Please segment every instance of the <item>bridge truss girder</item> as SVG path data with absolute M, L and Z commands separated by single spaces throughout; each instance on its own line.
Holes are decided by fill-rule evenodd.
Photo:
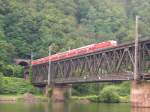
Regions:
M 112 48 L 105 49 L 92 53 L 81 56 L 77 56 L 75 57 L 57 61 L 51 62 L 51 82 L 60 84 L 65 83 L 79 83 L 90 82 L 111 81 L 112 81 L 133 80 L 134 62 L 134 51 L 135 51 L 134 47 L 134 43 L 130 43 L 128 44 L 120 45 L 120 46 Z M 139 42 L 139 77 L 142 78 L 147 74 L 149 75 L 150 73 L 150 40 L 148 39 L 149 40 Z M 48 63 L 47 63 L 39 65 L 33 66 L 33 83 L 40 83 L 45 84 L 47 83 L 48 69 Z

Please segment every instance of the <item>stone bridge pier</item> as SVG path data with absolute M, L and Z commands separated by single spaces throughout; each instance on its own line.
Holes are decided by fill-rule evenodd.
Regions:
M 51 94 L 52 101 L 57 102 L 61 102 L 65 101 L 69 99 L 71 95 L 71 89 L 72 85 L 70 84 L 64 84 L 60 85 L 53 85 L 52 90 L 52 96 Z
M 131 84 L 131 91 L 130 95 L 131 105 L 133 107 L 148 108 L 146 107 L 150 108 L 150 81 L 146 80 L 142 80 L 138 81 L 132 81 Z M 52 97 L 51 95 L 52 101 L 56 102 L 60 102 L 65 101 L 71 96 L 71 89 L 72 85 L 70 84 L 63 84 L 59 85 L 53 85 L 52 90 Z
M 132 81 L 131 88 L 131 106 L 133 107 L 137 107 L 135 108 L 139 107 L 146 108 L 150 108 L 150 81 L 145 81 L 147 80 L 143 81 Z

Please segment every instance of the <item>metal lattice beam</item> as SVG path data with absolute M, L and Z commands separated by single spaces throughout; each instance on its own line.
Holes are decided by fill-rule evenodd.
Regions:
M 87 54 L 82 56 L 78 56 L 71 58 L 51 62 L 51 78 L 53 83 L 74 83 L 95 82 L 106 81 L 131 80 L 133 79 L 134 63 L 135 63 L 134 58 L 134 49 L 135 51 L 134 43 L 127 43 L 129 44 L 120 45 L 117 47 L 106 49 L 92 53 Z M 140 77 L 144 78 L 145 76 L 150 75 L 150 39 L 146 40 L 144 40 L 139 42 L 139 69 L 139 73 Z M 48 83 L 47 82 L 48 67 L 48 63 L 44 63 L 46 64 L 37 65 L 32 67 L 33 71 L 33 83 L 44 84 Z

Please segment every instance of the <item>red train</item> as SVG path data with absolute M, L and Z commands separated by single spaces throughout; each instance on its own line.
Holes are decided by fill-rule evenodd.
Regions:
M 81 55 L 93 52 L 106 48 L 117 46 L 117 42 L 113 40 L 109 40 L 109 41 L 98 43 L 89 45 L 75 49 L 70 50 L 65 52 L 59 53 L 49 56 L 42 58 L 32 61 L 32 65 L 42 64 L 48 62 L 49 60 L 51 61 L 55 61 L 63 59 L 72 57 Z

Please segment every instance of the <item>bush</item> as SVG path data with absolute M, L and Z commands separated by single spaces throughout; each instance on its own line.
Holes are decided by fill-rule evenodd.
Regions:
M 0 89 L 1 91 L 2 83 L 2 79 L 3 75 L 0 71 Z
M 101 84 L 95 83 L 97 84 L 79 84 L 73 85 L 72 94 L 74 96 L 79 96 L 92 95 L 90 94 L 94 95 L 92 94 L 98 94 L 100 89 L 102 89 L 103 88 L 105 84 Z
M 88 101 L 89 100 L 92 102 L 99 102 L 99 96 L 95 95 L 88 97 Z
M 18 78 L 4 77 L 2 77 L 1 85 L 0 94 L 23 94 L 28 92 L 31 93 L 37 93 L 37 89 L 33 86 L 27 81 L 23 80 L 25 79 Z
M 72 89 L 72 95 L 75 96 L 81 96 L 81 93 L 77 90 L 73 88 Z
M 130 94 L 130 83 L 128 82 L 123 82 L 123 83 L 119 85 L 119 87 L 118 91 L 119 95 L 124 97 L 125 96 L 129 96 Z
M 48 88 L 48 96 L 51 97 L 52 95 L 52 88 Z
M 117 90 L 120 88 L 113 86 L 107 86 L 109 87 L 105 87 L 100 93 L 99 98 L 99 102 L 112 103 L 116 103 L 120 102 L 119 93 L 118 95 Z
M 32 67 L 30 65 L 29 72 L 29 81 L 32 83 L 33 78 L 32 80 L 33 77 L 32 74 Z
M 23 77 L 22 73 L 23 75 L 23 67 L 19 65 L 15 65 L 11 64 L 9 65 L 4 65 L 2 68 L 4 69 L 2 71 L 5 77 L 6 76 L 17 77 L 22 78 Z

